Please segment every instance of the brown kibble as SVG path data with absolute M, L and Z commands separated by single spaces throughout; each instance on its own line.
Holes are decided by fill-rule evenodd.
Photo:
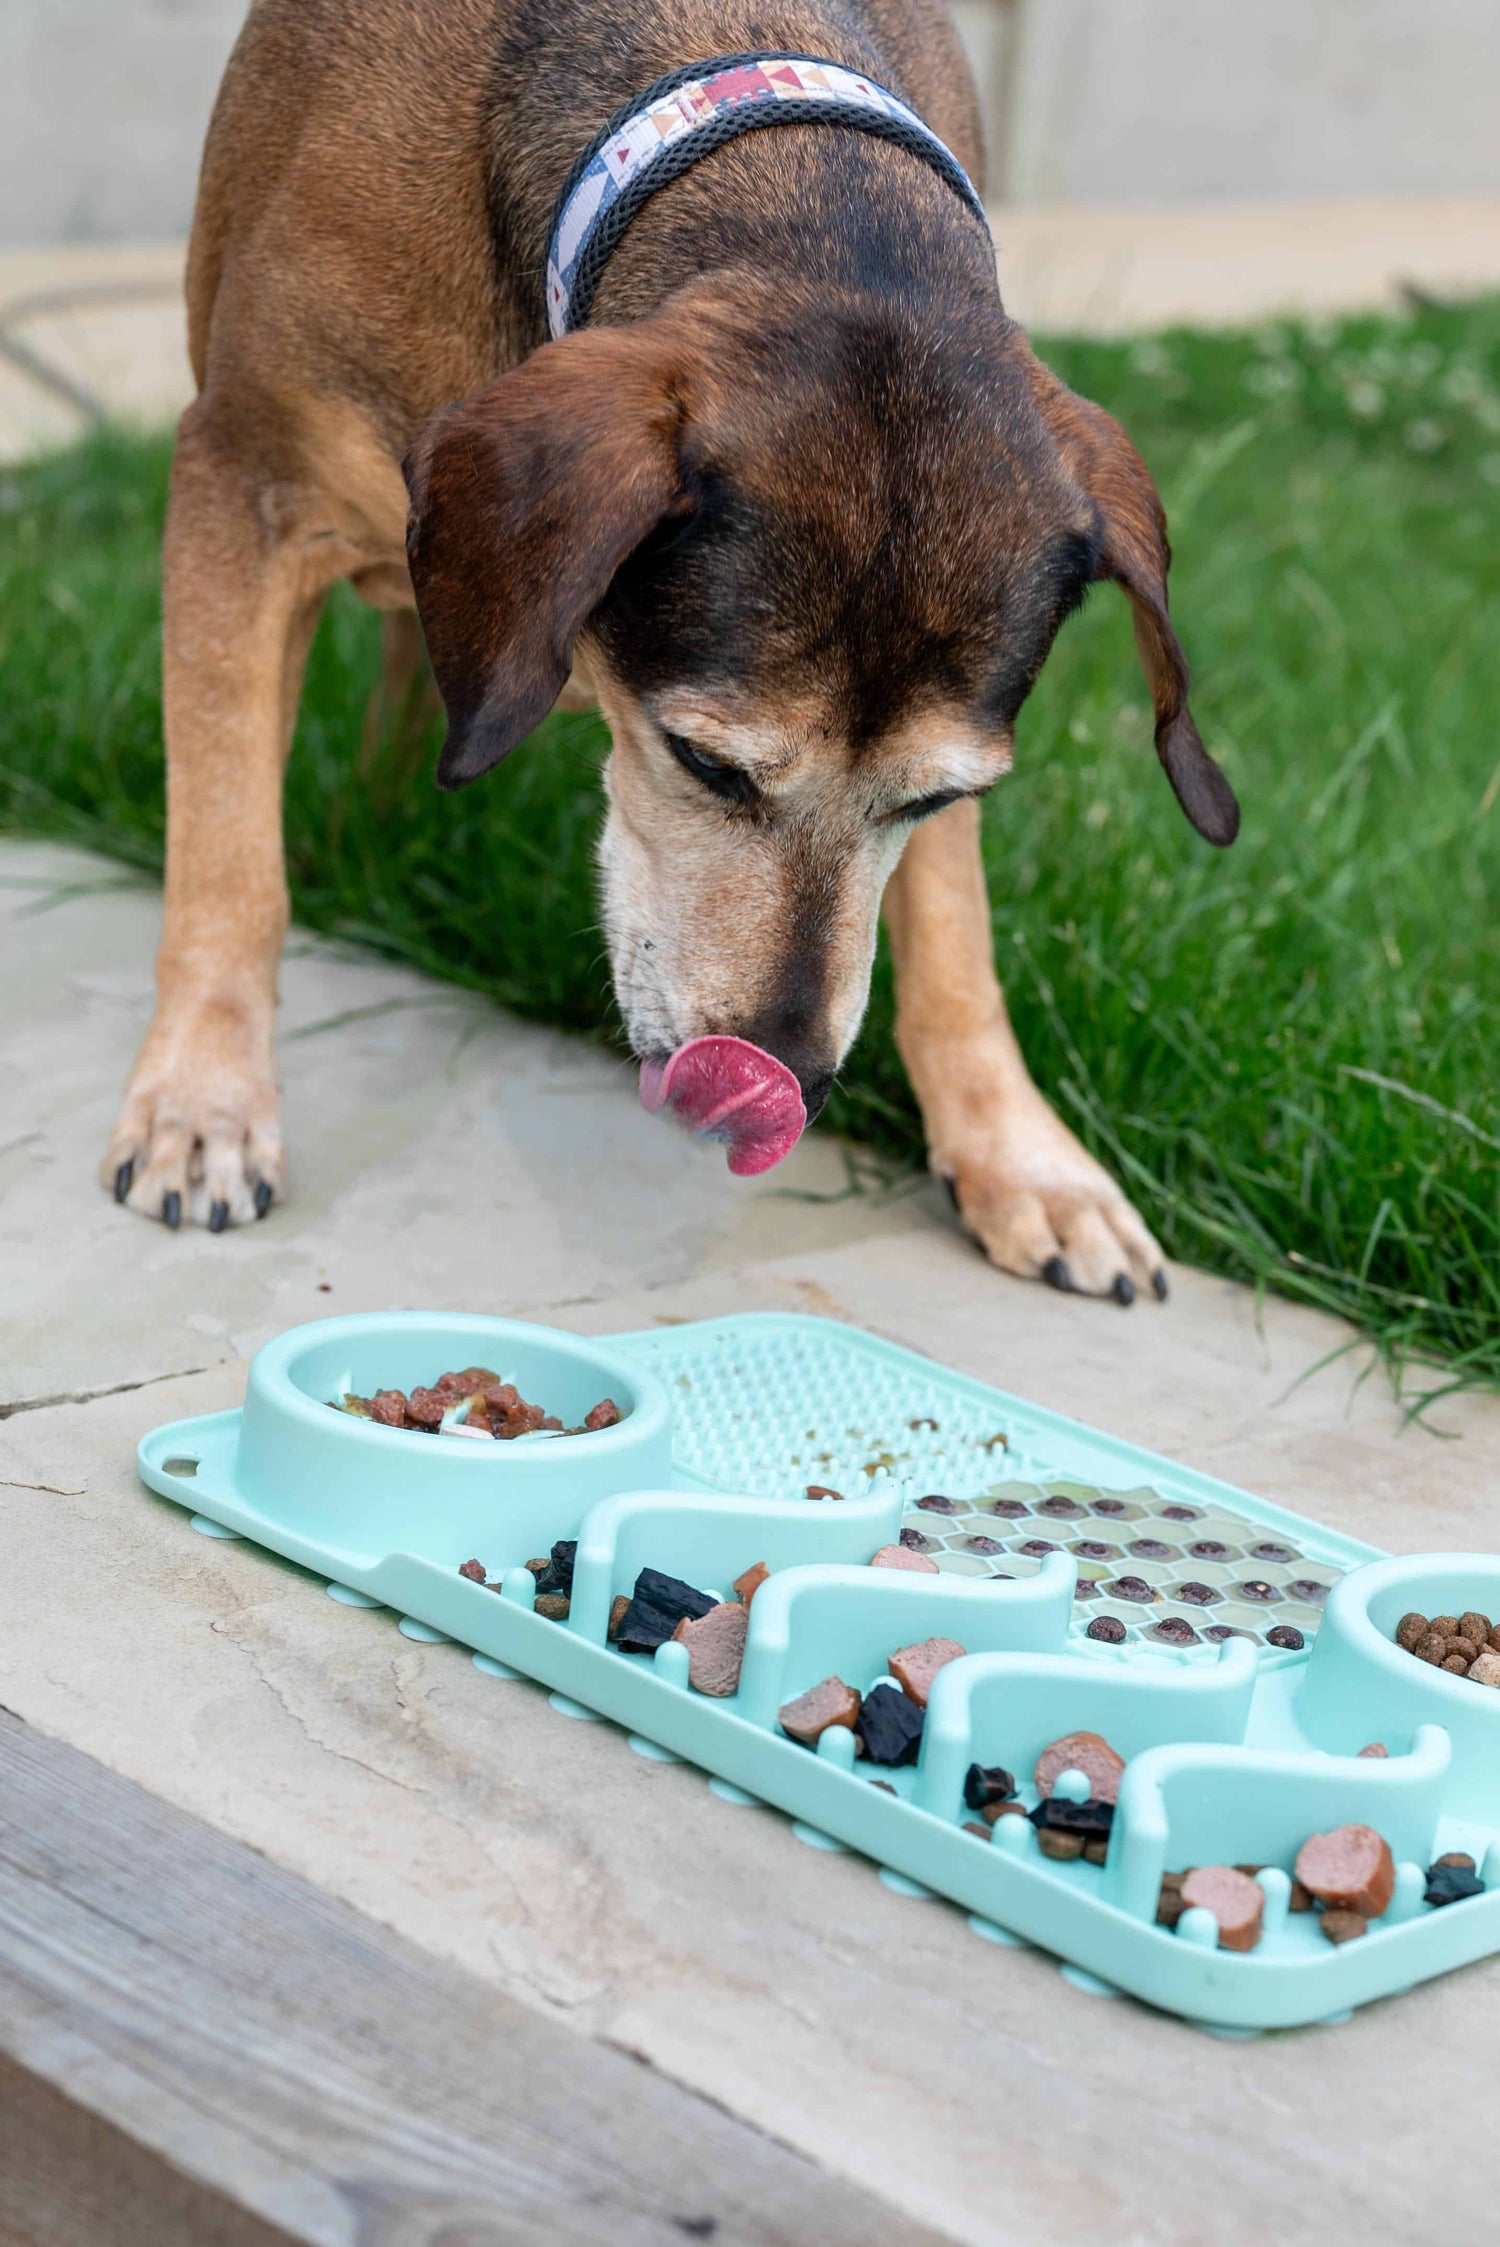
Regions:
M 1447 1641 L 1447 1659 L 1451 1660 L 1454 1655 L 1459 1655 L 1469 1664 L 1476 1658 L 1487 1640 L 1473 1640 L 1461 1632 Z
M 884 1792 L 891 1795 L 895 1795 L 899 1792 L 889 1781 L 877 1780 L 869 1783 L 874 1790 Z
M 1500 1626 L 1496 1626 L 1490 1633 L 1488 1644 L 1490 1651 L 1500 1652 Z
M 1368 1921 L 1363 1915 L 1351 1910 L 1331 1907 L 1321 1914 L 1319 1923 L 1321 1932 L 1327 1940 L 1338 1945 L 1365 1935 L 1368 1930 Z
M 689 1685 L 709 1697 L 730 1698 L 738 1689 L 749 1621 L 749 1610 L 740 1600 L 721 1602 L 698 1619 L 682 1618 L 672 1634 L 689 1649 Z
M 406 1419 L 406 1399 L 404 1393 L 398 1390 L 382 1390 L 369 1400 L 367 1408 L 368 1416 L 380 1424 L 395 1427 L 404 1427 Z
M 1448 1615 L 1432 1618 L 1429 1628 L 1432 1632 L 1447 1638 L 1458 1635 L 1460 1630 L 1459 1617 Z
M 1489 1618 L 1477 1610 L 1469 1610 L 1460 1618 L 1459 1635 L 1474 1642 L 1477 1648 L 1483 1648 L 1489 1639 L 1492 1626 Z
M 597 1432 L 617 1424 L 622 1416 L 619 1408 L 612 1398 L 606 1397 L 593 1406 L 585 1416 L 583 1427 L 590 1432 Z
M 1305 1913 L 1313 1910 L 1315 1901 L 1311 1891 L 1299 1880 L 1294 1878 L 1291 1884 L 1288 1909 L 1292 1912 Z
M 929 1556 L 898 1544 L 888 1544 L 878 1549 L 871 1557 L 870 1566 L 900 1569 L 912 1572 L 939 1573 L 937 1565 Z
M 1264 1868 L 1262 1864 L 1245 1862 L 1237 1864 L 1233 1869 L 1245 1876 L 1252 1878 Z
M 1160 1888 L 1156 1913 L 1156 1923 L 1174 1929 L 1186 1908 L 1182 1895 L 1182 1886 L 1185 1875 L 1164 1875 Z
M 991 1827 L 1002 1817 L 1016 1815 L 1024 1817 L 1028 1815 L 1024 1806 L 1019 1801 L 1012 1799 L 982 1805 L 980 1815 Z
M 524 1565 L 533 1576 L 539 1576 L 546 1572 L 551 1564 L 549 1554 L 540 1557 L 527 1560 Z
M 626 1594 L 615 1595 L 611 1603 L 607 1634 L 611 1641 L 615 1640 L 624 1617 L 631 1603 L 630 1596 Z
M 824 1730 L 835 1724 L 853 1730 L 860 1714 L 861 1698 L 859 1693 L 836 1676 L 831 1676 L 782 1706 L 777 1715 L 781 1726 L 791 1737 L 809 1745 L 815 1745 Z
M 966 1649 L 957 1641 L 942 1637 L 932 1638 L 898 1649 L 888 1659 L 888 1669 L 909 1699 L 922 1708 L 926 1707 L 934 1678 L 948 1663 L 965 1655 Z
M 470 1559 L 459 1565 L 460 1575 L 482 1585 L 486 1583 L 486 1571 L 483 1564 L 478 1559 Z
M 1473 1873 L 1476 1869 L 1476 1861 L 1473 1856 L 1462 1852 L 1448 1852 L 1434 1860 L 1439 1865 L 1454 1866 Z
M 842 1501 L 843 1493 L 828 1486 L 808 1485 L 805 1489 L 805 1496 L 810 1500 L 827 1500 Z
M 1218 1924 L 1219 1947 L 1236 1952 L 1246 1952 L 1254 1948 L 1260 1939 L 1265 1896 L 1258 1882 L 1234 1866 L 1195 1867 L 1184 1880 L 1180 1893 L 1183 1907 L 1209 1909 Z
M 1387 1759 L 1389 1751 L 1383 1743 L 1377 1741 L 1367 1744 L 1358 1751 L 1359 1758 Z
M 538 1596 L 534 1603 L 534 1612 L 545 1619 L 557 1621 L 566 1620 L 571 1609 L 569 1596 L 561 1593 L 546 1593 Z
M 1397 1644 L 1407 1651 L 1414 1651 L 1418 1642 L 1427 1635 L 1431 1627 L 1428 1619 L 1416 1611 L 1409 1611 L 1401 1619 L 1397 1626 L 1395 1636 Z
M 1472 1658 L 1466 1655 L 1454 1653 L 1446 1656 L 1440 1666 L 1443 1670 L 1452 1674 L 1467 1676 Z
M 1084 1836 L 1057 1829 L 1041 1828 L 1037 1835 L 1038 1846 L 1043 1856 L 1060 1861 L 1074 1861 L 1082 1857 L 1085 1845 Z
M 1391 1850 L 1383 1838 L 1368 1825 L 1350 1824 L 1310 1837 L 1296 1854 L 1295 1875 L 1325 1906 L 1356 1913 L 1365 1918 L 1380 1917 L 1389 1903 L 1394 1889 L 1395 1868 Z
M 1108 1841 L 1106 1837 L 1085 1840 L 1083 1854 L 1085 1861 L 1102 1866 L 1107 1860 Z
M 1419 1659 L 1439 1666 L 1445 1658 L 1447 1648 L 1447 1640 L 1443 1634 L 1430 1631 L 1418 1642 L 1412 1650 Z
M 990 1829 L 984 1824 L 970 1820 L 964 1822 L 962 1830 L 966 1833 L 982 1839 L 987 1842 L 990 1838 Z
M 1042 1750 L 1035 1765 L 1034 1781 L 1038 1794 L 1044 1799 L 1050 1797 L 1057 1780 L 1066 1769 L 1081 1770 L 1090 1782 L 1090 1799 L 1112 1803 L 1116 1801 L 1126 1763 L 1101 1736 L 1094 1732 L 1078 1731 L 1061 1737 Z
M 734 1579 L 732 1588 L 737 1597 L 748 1607 L 752 1603 L 755 1593 L 771 1572 L 763 1559 Z

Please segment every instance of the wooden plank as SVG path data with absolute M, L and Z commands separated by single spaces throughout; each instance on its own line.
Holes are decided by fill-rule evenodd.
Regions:
M 0 2247 L 601 2247 L 678 2247 L 691 2238 L 736 2247 L 935 2247 L 940 2237 L 674 2083 L 432 1959 L 306 1883 L 87 1758 L 0 1712 Z

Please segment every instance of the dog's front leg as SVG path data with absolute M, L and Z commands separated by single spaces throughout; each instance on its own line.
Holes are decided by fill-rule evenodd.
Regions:
M 168 832 L 163 934 L 157 961 L 158 1003 L 103 1164 L 104 1183 L 133 1208 L 176 1227 L 184 1218 L 216 1229 L 264 1214 L 281 1182 L 282 1157 L 272 1047 L 277 967 L 288 914 L 282 847 L 282 770 L 321 594 L 310 592 L 285 494 L 259 485 L 199 406 L 184 417 L 174 464 L 164 549 L 164 711 L 167 763 Z
M 922 1110 L 932 1169 L 948 1183 L 963 1222 L 996 1265 L 1020 1275 L 1130 1303 L 1139 1284 L 1167 1293 L 1161 1249 L 1113 1180 L 1064 1125 L 1032 1082 L 1012 1030 L 994 968 L 989 908 L 979 844 L 979 807 L 971 800 L 952 806 L 915 829 L 886 891 L 885 908 L 897 976 L 896 1040 Z

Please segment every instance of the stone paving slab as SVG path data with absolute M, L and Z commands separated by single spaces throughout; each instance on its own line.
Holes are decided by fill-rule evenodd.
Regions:
M 473 1974 L 676 2077 L 963 2241 L 1219 2246 L 1308 2231 L 1401 2247 L 1431 2226 L 1430 2157 L 1443 2146 L 1446 2206 L 1485 2208 L 1499 2183 L 1489 2073 L 1471 2028 L 1500 1997 L 1500 1960 L 1365 2011 L 1344 2027 L 1223 2044 L 1135 2004 L 1077 1992 L 1042 1954 L 981 1946 L 956 1909 L 895 1897 L 861 1858 L 809 1852 L 778 1813 L 723 1804 L 693 1769 L 642 1762 L 614 1726 L 569 1721 L 538 1687 L 481 1676 L 458 1647 L 413 1645 L 386 1616 L 336 1606 L 314 1578 L 247 1545 L 209 1541 L 135 1482 L 132 1447 L 151 1424 L 238 1401 L 248 1352 L 270 1330 L 331 1309 L 458 1306 L 540 1316 L 587 1333 L 759 1307 L 842 1317 L 1398 1549 L 1489 1543 L 1500 1450 L 1500 1403 L 1477 1397 L 1441 1405 L 1438 1437 L 1410 1425 L 1359 1356 L 1322 1363 L 1348 1337 L 1324 1317 L 1179 1269 L 1170 1305 L 1123 1312 L 1014 1283 L 987 1270 L 925 1194 L 890 1203 L 794 1201 L 745 1184 L 638 1112 L 626 1075 L 606 1054 L 504 1017 L 386 966 L 299 941 L 286 978 L 288 1028 L 382 1007 L 282 1046 L 294 1150 L 294 1197 L 267 1225 L 224 1239 L 160 1233 L 115 1208 L 91 1180 L 95 1151 L 146 1004 L 156 898 L 79 853 L 4 843 L 0 1004 L 8 1026 L 0 1100 L 0 1279 L 9 1417 L 0 1421 L 0 1704 L 243 1840 Z M 795 1160 L 814 1192 L 843 1175 L 836 1147 L 816 1139 Z

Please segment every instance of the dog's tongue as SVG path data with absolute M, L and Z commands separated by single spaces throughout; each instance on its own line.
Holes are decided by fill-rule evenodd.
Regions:
M 797 1079 L 783 1063 L 750 1043 L 729 1035 L 696 1037 L 678 1048 L 665 1063 L 643 1064 L 640 1085 L 641 1102 L 651 1112 L 667 1109 L 686 1129 L 723 1141 L 728 1147 L 728 1167 L 735 1175 L 748 1176 L 767 1171 L 791 1151 L 806 1124 L 806 1112 Z

